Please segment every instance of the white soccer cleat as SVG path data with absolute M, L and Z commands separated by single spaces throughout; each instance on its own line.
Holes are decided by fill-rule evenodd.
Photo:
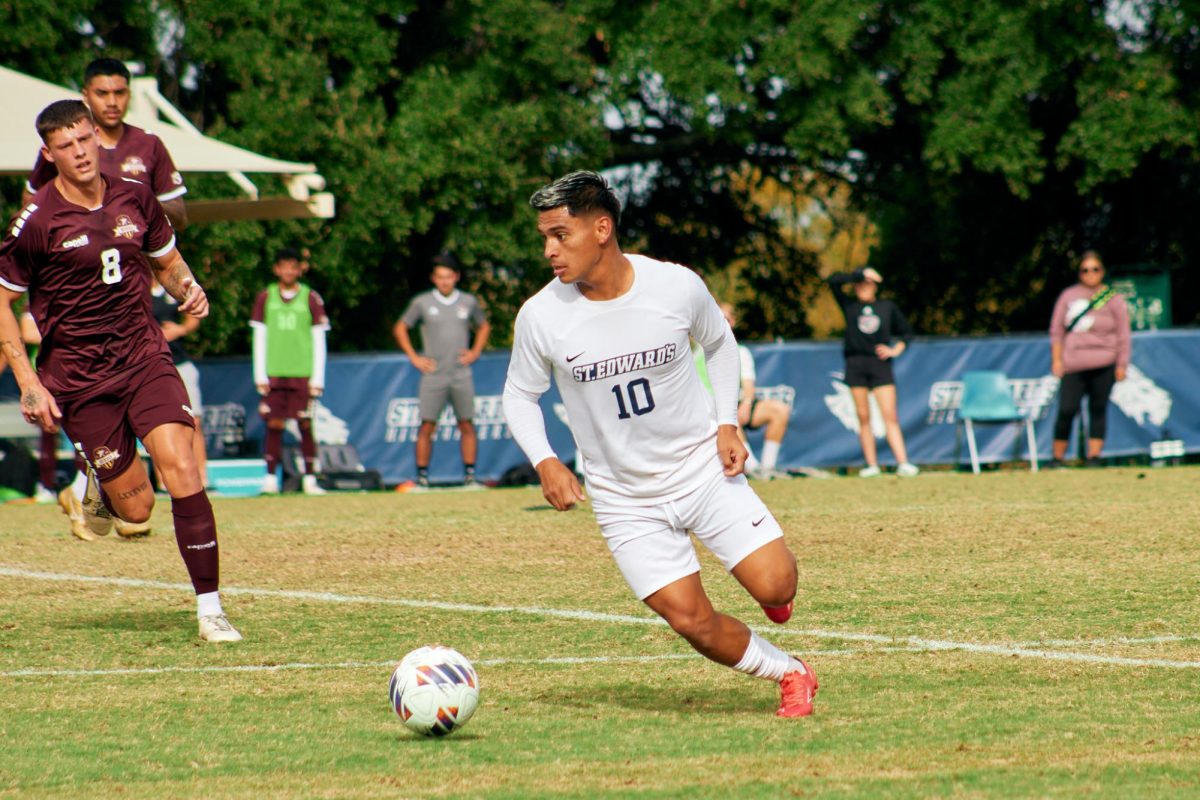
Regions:
M 35 503 L 40 504 L 49 504 L 57 501 L 57 494 L 39 483 L 36 487 L 32 496 Z
M 900 477 L 914 477 L 920 474 L 920 469 L 915 465 L 907 462 L 898 465 L 896 472 Z
M 876 465 L 872 465 L 864 468 L 859 471 L 858 476 L 861 478 L 873 478 L 881 475 L 881 469 Z
M 318 484 L 318 476 L 314 474 L 305 474 L 302 479 L 302 490 L 304 494 L 315 496 L 325 495 L 329 493 Z
M 241 641 L 243 637 L 232 625 L 228 620 L 224 613 L 199 617 L 199 637 L 203 640 L 209 642 L 234 642 Z
M 260 490 L 262 494 L 279 494 L 279 486 L 277 478 L 274 474 L 268 474 L 264 476 Z
M 87 482 L 84 497 L 81 503 L 84 521 L 88 529 L 97 536 L 104 536 L 111 532 L 113 525 L 113 517 L 102 500 L 100 484 L 94 472 L 88 467 L 87 472 Z

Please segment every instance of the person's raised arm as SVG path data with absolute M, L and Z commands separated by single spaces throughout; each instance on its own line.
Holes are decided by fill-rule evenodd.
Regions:
M 825 281 L 829 284 L 832 293 L 839 306 L 844 312 L 847 306 L 852 302 L 849 296 L 844 292 L 842 287 L 846 285 L 861 282 L 864 278 L 864 270 L 860 269 L 847 273 L 834 273 L 827 277 Z

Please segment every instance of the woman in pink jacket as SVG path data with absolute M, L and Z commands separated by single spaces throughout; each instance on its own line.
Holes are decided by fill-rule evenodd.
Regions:
M 1064 290 L 1055 304 L 1050 326 L 1052 373 L 1061 378 L 1058 415 L 1055 426 L 1053 448 L 1054 463 L 1060 466 L 1066 454 L 1072 422 L 1080 407 L 1083 395 L 1088 395 L 1089 426 L 1087 448 L 1087 464 L 1099 464 L 1106 431 L 1106 419 L 1109 396 L 1115 383 L 1124 379 L 1131 352 L 1130 326 L 1124 297 L 1103 283 L 1104 268 L 1098 253 L 1088 250 L 1081 258 L 1078 283 Z

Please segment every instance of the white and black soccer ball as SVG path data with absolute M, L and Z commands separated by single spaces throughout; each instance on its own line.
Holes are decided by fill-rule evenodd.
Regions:
M 420 647 L 406 655 L 393 672 L 389 686 L 389 698 L 395 712 L 409 729 L 421 735 L 440 737 L 459 729 L 471 718 L 479 703 L 479 681 L 476 671 L 468 659 L 452 648 L 436 645 Z

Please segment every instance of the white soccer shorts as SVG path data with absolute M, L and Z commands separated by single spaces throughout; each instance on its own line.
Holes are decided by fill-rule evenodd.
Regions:
M 700 571 L 700 564 L 688 532 L 692 532 L 729 571 L 756 550 L 783 535 L 780 525 L 742 475 L 727 479 L 721 472 L 692 493 L 677 499 L 646 506 L 597 508 L 595 516 L 619 569 L 636 596 L 642 600 L 670 583 Z

